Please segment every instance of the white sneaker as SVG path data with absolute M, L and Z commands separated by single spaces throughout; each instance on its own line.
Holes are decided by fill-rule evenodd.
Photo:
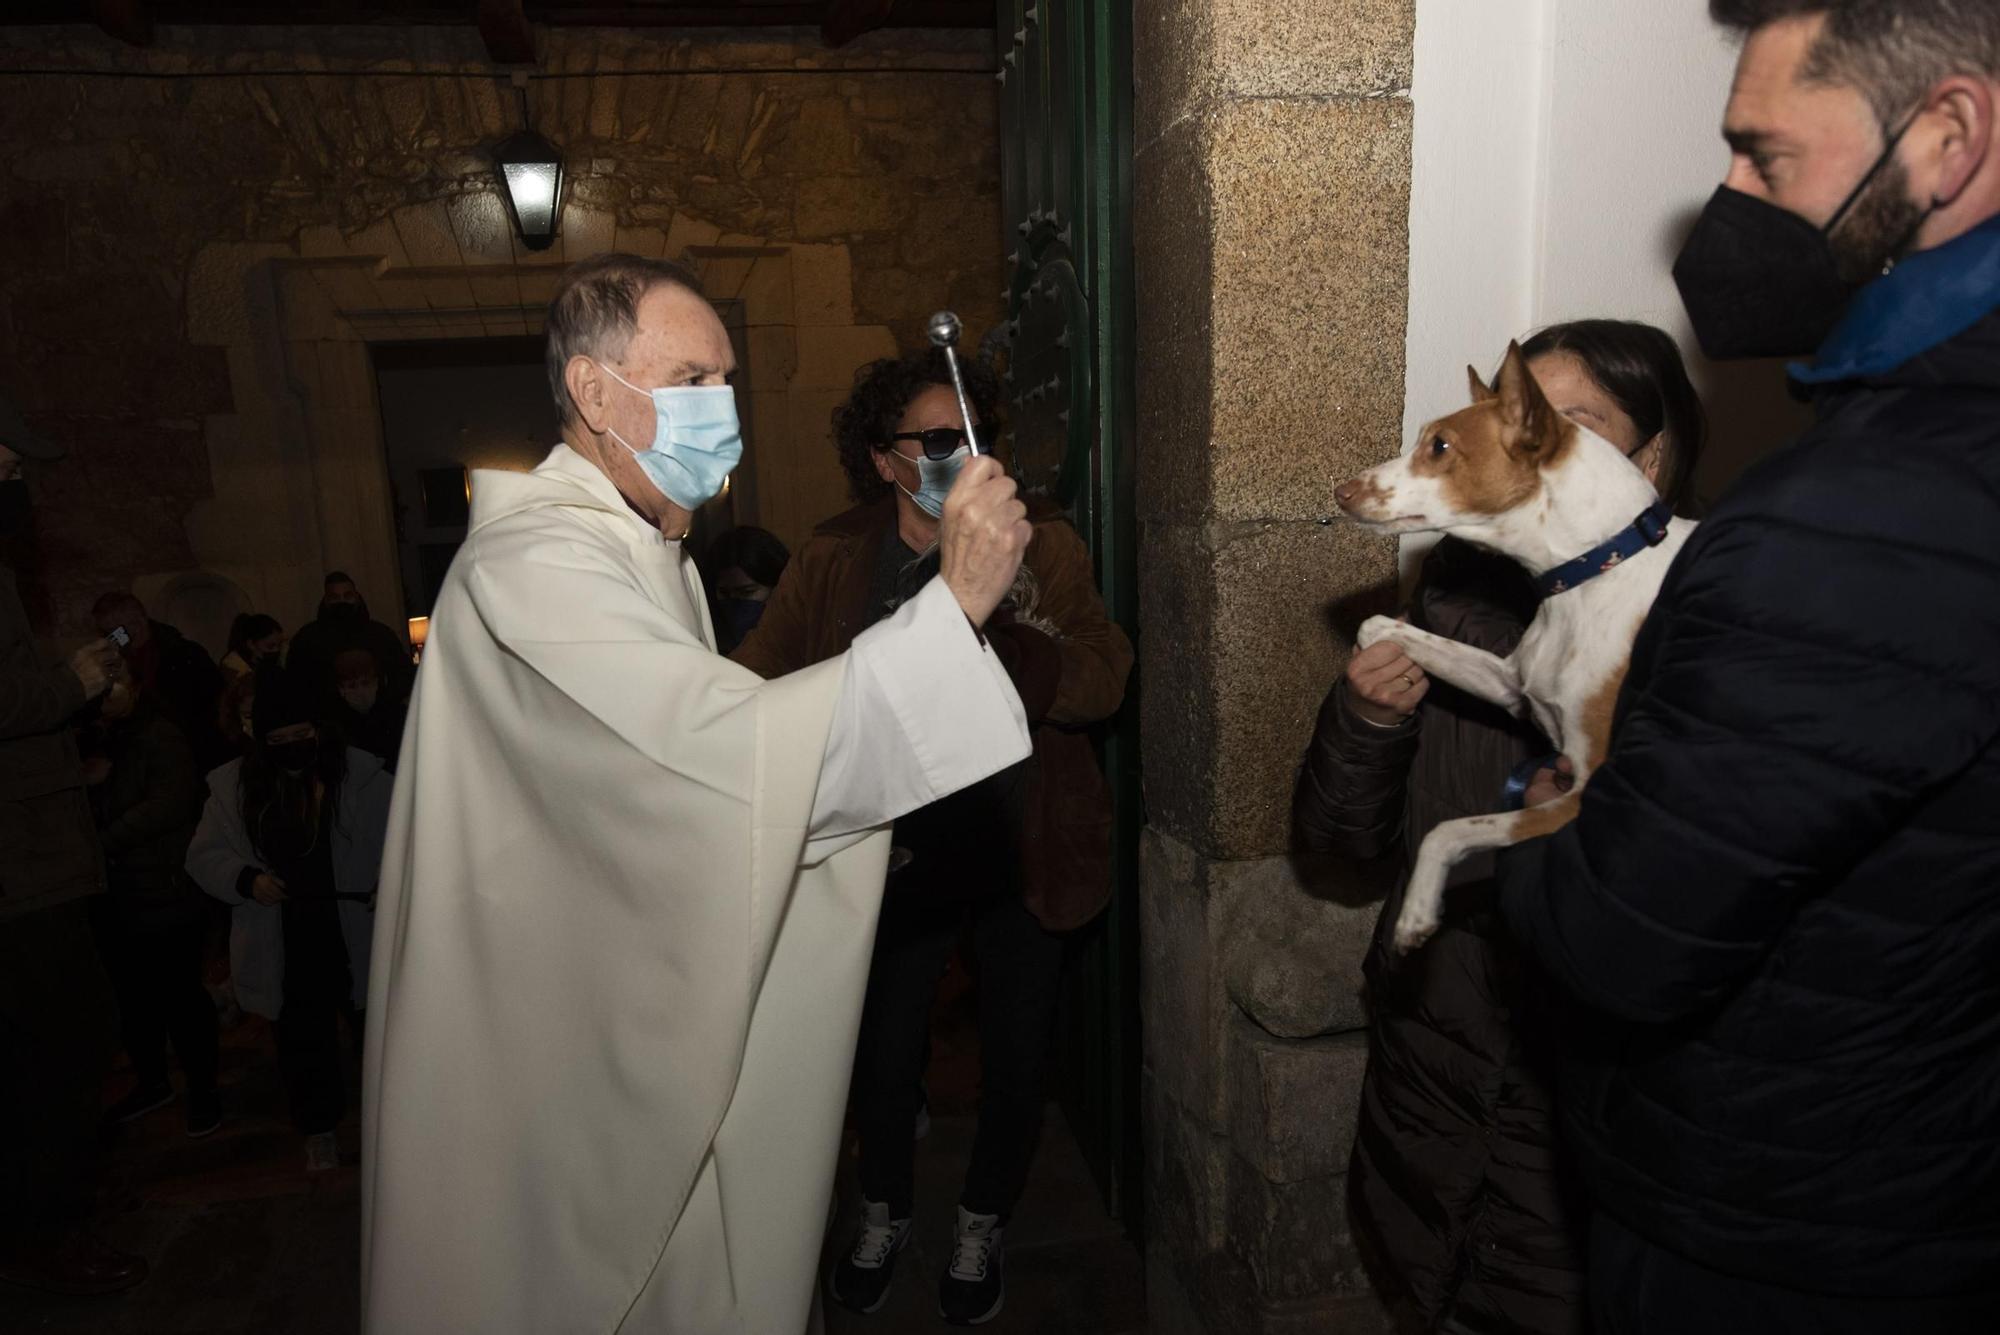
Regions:
M 321 1172 L 340 1168 L 340 1159 L 336 1136 L 331 1132 L 308 1135 L 305 1142 L 307 1172 Z
M 911 1219 L 891 1219 L 887 1203 L 864 1200 L 860 1230 L 848 1255 L 838 1262 L 828 1280 L 829 1295 L 844 1308 L 864 1314 L 872 1314 L 886 1302 L 896 1257 L 909 1241 Z
M 950 1324 L 964 1326 L 984 1324 L 998 1314 L 1004 1303 L 1004 1226 L 998 1214 L 973 1214 L 960 1205 L 957 1214 L 956 1243 L 953 1257 L 940 1283 L 939 1314 Z

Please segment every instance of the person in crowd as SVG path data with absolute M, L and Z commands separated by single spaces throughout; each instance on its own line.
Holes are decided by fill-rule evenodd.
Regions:
M 0 1062 L 11 1078 L 0 1108 L 0 1282 L 75 1295 L 108 1294 L 140 1284 L 148 1270 L 143 1258 L 111 1250 L 84 1229 L 100 1102 L 116 1026 L 111 992 L 92 940 L 88 902 L 104 889 L 101 862 L 71 723 L 87 703 L 105 694 L 122 664 L 109 640 L 92 641 L 60 663 L 50 663 L 37 647 L 12 569 L 0 564 Z M 15 408 L 0 399 L 0 539 L 27 531 L 30 498 L 22 464 L 60 459 L 61 448 L 30 431 Z
M 760 527 L 736 526 L 717 534 L 710 544 L 704 560 L 705 586 L 719 653 L 730 654 L 757 623 L 790 558 L 789 550 L 775 535 Z
M 1391 945 L 1401 890 L 1386 903 L 1365 962 L 1371 1047 L 1349 1180 L 1353 1215 L 1363 1229 L 1380 1286 L 1414 1308 L 1424 1328 L 1552 1335 L 1587 1331 L 1583 1236 L 1587 1219 L 1559 1157 L 1553 1107 L 1557 1039 L 1495 909 L 1491 858 L 1467 861 L 1453 875 L 1446 923 L 1420 953 L 1398 960 Z M 1323 705 L 1295 794 L 1295 826 L 1306 849 L 1368 859 L 1396 848 L 1406 861 L 1438 822 L 1500 810 L 1510 776 L 1548 749 L 1532 726 L 1427 675 L 1386 641 L 1355 654 Z M 1672 337 L 1649 324 L 1587 319 L 1544 329 L 1521 345 L 1531 373 L 1558 410 L 1621 448 L 1680 513 L 1690 510 L 1692 473 L 1705 435 L 1703 411 Z M 1447 536 L 1426 556 L 1407 611 L 1414 625 L 1504 656 L 1513 652 L 1540 602 L 1532 580 L 1514 560 Z
M 403 637 L 387 625 L 371 618 L 366 601 L 352 578 L 340 570 L 327 573 L 317 617 L 293 635 L 285 664 L 301 674 L 310 687 L 331 698 L 335 695 L 334 660 L 344 650 L 357 647 L 367 650 L 376 660 L 378 680 L 393 700 L 407 700 L 414 672 L 412 657 Z
M 107 1112 L 111 1123 L 130 1122 L 173 1101 L 167 1062 L 167 1043 L 170 1035 L 186 1083 L 185 1128 L 189 1137 L 205 1137 L 220 1126 L 217 1017 L 202 981 L 205 900 L 184 871 L 184 860 L 202 810 L 204 790 L 193 753 L 181 731 L 161 717 L 156 704 L 120 681 L 102 697 L 90 735 L 85 771 L 106 866 L 109 892 L 92 903 L 99 941 L 118 1000 L 124 1045 L 138 1080 L 134 1089 Z
M 223 688 L 223 677 L 205 650 L 172 626 L 151 620 L 142 602 L 129 592 L 111 591 L 99 597 L 91 610 L 98 632 L 108 636 L 121 627 L 128 640 L 121 650 L 135 691 L 152 702 L 158 714 L 183 732 L 204 771 L 228 758 L 226 748 L 214 725 L 216 705 Z
M 583 1311 L 630 1332 L 802 1331 L 813 1318 L 816 1266 L 833 1186 L 845 1089 L 894 818 L 1016 763 L 1030 750 L 1021 701 L 981 631 L 1012 582 L 1033 531 L 1010 478 L 989 458 L 967 464 L 942 507 L 939 574 L 836 660 L 768 681 L 715 653 L 698 574 L 682 548 L 696 511 L 717 494 L 741 455 L 729 337 L 691 274 L 669 262 L 613 252 L 574 264 L 559 280 L 546 322 L 547 364 L 563 440 L 532 473 L 480 472 L 469 532 L 438 597 L 396 784 L 366 1049 L 363 1330 L 533 1332 L 575 1325 Z
M 257 676 L 254 672 L 236 677 L 225 689 L 218 703 L 217 726 L 233 756 L 245 755 L 253 745 L 253 715 Z
M 384 692 L 375 656 L 362 648 L 349 648 L 338 653 L 333 664 L 338 705 L 334 712 L 342 735 L 352 745 L 377 757 L 392 774 L 396 767 L 409 703 Z
M 1606 757 L 1566 829 L 1501 855 L 1499 907 L 1524 951 L 1581 1008 L 1569 1039 L 1559 1114 L 1590 1200 L 1589 1273 L 1596 1329 L 1606 1335 L 1697 1330 L 1989 1332 L 2000 1288 L 2000 635 L 2000 8 L 1985 0 L 1712 0 L 1711 13 L 1744 38 L 1723 122 L 1730 174 L 1693 227 L 1674 272 L 1696 334 L 1711 357 L 1799 355 L 1791 380 L 1812 396 L 1817 418 L 1796 443 L 1756 464 L 1712 510 L 1675 561 L 1635 645 Z M 1536 779 L 1531 797 L 1555 797 L 1554 774 Z
M 940 1281 L 940 1310 L 953 1323 L 973 1324 L 994 1316 L 1004 1300 L 1004 1231 L 1030 1167 L 1045 1097 L 1043 1069 L 1058 993 L 1065 933 L 1093 919 L 1109 898 L 1109 796 L 1084 728 L 1117 712 L 1132 662 L 1130 642 L 1106 616 L 1083 542 L 1054 504 L 1032 499 L 1033 538 L 1007 604 L 986 626 L 986 640 L 1005 665 L 1035 733 L 1032 761 L 904 816 L 895 825 L 896 844 L 909 861 L 891 876 L 875 940 L 852 1089 L 861 1150 L 862 1218 L 859 1231 L 830 1277 L 829 1293 L 843 1305 L 867 1313 L 881 1306 L 913 1220 L 913 1147 L 936 984 L 967 927 L 977 961 L 982 1078 L 978 1131 L 959 1204 L 954 1255 Z M 763 676 L 776 677 L 838 655 L 864 630 L 891 615 L 935 574 L 942 503 L 969 456 L 965 425 L 940 351 L 865 366 L 835 417 L 836 443 L 857 506 L 819 526 L 779 581 L 762 617 L 733 657 Z M 991 443 L 999 388 L 991 370 L 976 362 L 966 367 L 975 425 Z
M 234 907 L 230 962 L 236 997 L 243 1009 L 271 1020 L 294 1125 L 305 1138 L 306 1167 L 316 1172 L 340 1165 L 335 1133 L 347 1105 L 340 1028 L 358 1040 L 369 970 L 376 893 L 393 779 L 374 755 L 337 743 L 310 683 L 288 669 L 267 663 L 257 676 L 252 750 L 209 775 L 206 805 L 185 862 L 188 871 L 205 892 Z
M 228 648 L 219 664 L 227 684 L 233 684 L 245 677 L 252 676 L 265 660 L 281 660 L 285 642 L 281 624 L 274 618 L 262 613 L 241 613 L 234 617 L 228 639 Z

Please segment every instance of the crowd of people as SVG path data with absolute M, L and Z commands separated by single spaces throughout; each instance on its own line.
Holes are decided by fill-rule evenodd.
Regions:
M 186 1135 L 208 1136 L 230 1115 L 218 1078 L 218 1011 L 267 1020 L 308 1171 L 332 1169 L 362 1050 L 364 1326 L 371 1331 L 802 1331 L 823 1299 L 864 1315 L 883 1308 L 913 1228 L 932 1006 L 947 959 L 962 948 L 979 982 L 980 1106 L 937 1298 L 945 1321 L 980 1325 L 1005 1304 L 1005 1239 L 1034 1159 L 1065 954 L 1111 895 L 1111 802 L 1090 732 L 1124 707 L 1135 647 L 1106 613 L 1081 536 L 985 451 L 1002 427 L 993 368 L 928 349 L 864 366 L 832 424 L 852 503 L 791 550 L 762 528 L 726 529 L 696 561 L 685 540 L 742 455 L 728 336 L 692 273 L 671 261 L 608 253 L 569 267 L 548 309 L 545 355 L 562 438 L 532 473 L 478 475 L 469 536 L 440 592 L 422 669 L 343 572 L 327 574 L 317 617 L 289 639 L 271 616 L 239 616 L 219 661 L 120 589 L 90 608 L 100 637 L 54 665 L 38 654 L 10 574 L 0 589 L 0 1018 L 12 1067 L 35 1074 L 4 1107 L 2 1279 L 81 1294 L 129 1288 L 145 1269 L 84 1229 L 92 1127 L 181 1108 Z M 1393 949 L 1394 894 L 1365 963 L 1370 1049 L 1348 1182 L 1371 1273 L 1415 1328 L 1445 1332 L 1901 1331 L 1954 1335 L 1990 1328 L 2000 1283 L 2000 601 L 2000 13 L 1984 0 L 1711 0 L 1744 43 L 1724 123 L 1733 163 L 1674 270 L 1698 339 L 1712 357 L 1785 355 L 1818 420 L 1716 503 L 1672 566 L 1624 673 L 1612 739 L 1566 828 L 1455 870 L 1443 928 L 1414 954 Z M 1301 845 L 1359 860 L 1410 854 L 1440 821 L 1558 800 L 1572 771 L 1528 722 L 1453 688 L 1387 639 L 1352 655 L 1319 712 L 1293 798 Z M 1667 507 L 1689 516 L 1707 419 L 1672 336 L 1615 314 L 1525 331 L 1517 367 L 1554 411 L 1622 452 Z M 1418 629 L 1506 656 L 1567 586 L 1449 536 L 1427 554 L 1404 611 Z M 0 403 L 0 523 L 20 521 L 20 464 L 61 455 Z M 820 1269 L 844 1116 L 852 1112 L 861 1208 Z M 132 1083 L 103 1107 L 110 1026 L 120 1025 Z M 204 987 L 216 913 L 228 916 L 225 995 Z
M 178 1102 L 187 1137 L 209 1137 L 229 1114 L 219 1082 L 219 1029 L 249 1013 L 268 1021 L 308 1171 L 338 1167 L 334 1129 L 350 1107 L 340 1023 L 358 1040 L 373 925 L 370 909 L 411 674 L 409 652 L 389 628 L 369 619 L 351 578 L 329 573 L 318 617 L 289 643 L 275 618 L 256 612 L 236 616 L 219 660 L 124 589 L 102 594 L 89 611 L 101 636 L 54 669 L 40 662 L 11 576 L 0 599 L 0 671 L 6 672 L 0 762 L 19 821 L 5 830 L 5 990 L 10 1058 L 39 1073 L 14 1094 L 3 1150 L 7 1206 L 0 1278 L 72 1295 L 119 1291 L 144 1279 L 145 1261 L 104 1246 L 85 1226 L 102 1129 L 152 1117 Z M 27 458 L 53 464 L 62 454 L 0 404 L 0 439 L 10 474 Z M 105 1106 L 113 1017 L 131 1075 L 127 1089 Z

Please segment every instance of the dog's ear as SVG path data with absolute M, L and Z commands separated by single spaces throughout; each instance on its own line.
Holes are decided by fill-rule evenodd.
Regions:
M 1475 405 L 1489 401 L 1495 397 L 1495 391 L 1485 383 L 1475 368 L 1469 364 L 1466 369 L 1468 378 L 1471 401 Z
M 1507 428 L 1510 447 L 1526 454 L 1537 455 L 1556 446 L 1567 434 L 1568 422 L 1552 406 L 1530 372 L 1517 342 L 1511 342 L 1495 383 L 1495 392 L 1500 403 L 1503 422 Z

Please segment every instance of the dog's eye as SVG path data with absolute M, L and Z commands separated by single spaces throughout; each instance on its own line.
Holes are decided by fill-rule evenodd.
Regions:
M 1433 439 L 1430 446 L 1430 450 L 1433 457 L 1442 457 L 1450 450 L 1450 444 L 1444 437 L 1440 436 Z

